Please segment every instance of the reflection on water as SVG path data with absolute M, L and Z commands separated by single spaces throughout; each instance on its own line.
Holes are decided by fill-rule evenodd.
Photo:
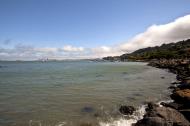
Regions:
M 174 79 L 174 75 L 163 70 L 146 66 L 146 63 L 111 63 L 107 62 L 99 63 L 84 61 L 64 61 L 60 62 L 0 62 L 0 66 L 7 66 L 0 68 L 0 123 L 1 126 L 46 126 L 76 125 L 86 123 L 92 123 L 94 124 L 111 119 L 119 119 L 122 115 L 118 114 L 118 109 L 121 104 L 133 105 L 137 107 L 142 104 L 147 100 L 154 101 L 158 101 L 162 99 L 167 99 L 168 93 L 167 88 L 170 82 Z

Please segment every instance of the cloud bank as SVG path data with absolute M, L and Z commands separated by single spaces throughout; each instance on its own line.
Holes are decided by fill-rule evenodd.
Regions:
M 30 60 L 47 59 L 45 58 L 54 59 L 59 59 L 57 60 L 66 59 L 72 59 L 83 58 L 82 53 L 85 51 L 84 48 L 80 47 L 74 47 L 70 45 L 67 45 L 62 48 L 48 47 L 39 48 L 37 47 L 20 44 L 18 44 L 13 47 L 15 48 L 8 49 L 0 48 L 0 59 L 3 60 Z
M 67 45 L 63 47 L 63 50 L 67 52 L 79 52 L 84 51 L 84 48 L 82 47 L 74 47 L 70 45 Z
M 146 31 L 137 35 L 127 42 L 120 45 L 119 46 L 121 50 L 130 52 L 135 50 L 138 49 L 150 46 L 156 46 L 160 45 L 164 43 L 176 42 L 182 40 L 184 40 L 190 38 L 190 15 L 185 15 L 187 16 L 181 17 L 170 23 L 162 25 L 153 25 L 149 27 Z
M 57 59 L 78 59 L 95 58 L 99 58 L 107 56 L 113 56 L 120 55 L 124 53 L 128 53 L 144 47 L 155 46 L 160 45 L 164 43 L 176 42 L 182 40 L 189 39 L 190 37 L 190 15 L 186 15 L 186 16 L 178 18 L 172 22 L 166 24 L 160 25 L 153 25 L 149 27 L 145 30 L 145 32 L 138 34 L 129 40 L 125 42 L 112 46 L 102 46 L 93 48 L 75 47 L 71 45 L 66 45 L 62 47 L 58 48 L 54 47 L 47 47 L 39 48 L 37 47 L 20 44 L 14 46 L 14 48 L 4 48 L 0 47 L 0 60 L 34 60 L 42 58 Z M 13 40 L 8 40 L 3 44 L 7 44 L 11 42 Z
M 127 41 L 114 46 L 115 47 L 100 47 L 94 50 L 96 53 L 94 54 L 101 54 L 98 56 L 105 56 L 105 55 L 109 56 L 113 56 L 120 55 L 124 53 L 129 53 L 141 48 L 149 47 L 158 46 L 164 43 L 179 42 L 177 41 L 185 40 L 190 38 L 190 15 L 186 15 L 186 16 L 178 18 L 172 22 L 166 24 L 160 25 L 153 25 L 149 27 L 142 33 L 138 34 L 129 40 Z

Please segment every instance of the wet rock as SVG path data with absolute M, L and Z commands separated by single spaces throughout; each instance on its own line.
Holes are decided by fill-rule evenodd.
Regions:
M 166 107 L 169 107 L 175 109 L 179 109 L 183 107 L 183 104 L 181 104 L 173 102 L 168 103 L 162 102 L 160 104 Z
M 94 116 L 95 117 L 100 117 L 100 114 L 99 113 L 95 113 Z
M 171 92 L 174 93 L 179 90 L 181 89 L 177 87 Z M 171 95 L 170 96 L 171 98 Z
M 134 125 L 137 126 L 189 126 L 190 124 L 189 122 L 181 113 L 174 109 L 166 107 L 157 107 L 147 112 L 142 120 L 140 120 Z
M 179 90 L 172 92 L 174 93 L 169 96 L 176 102 L 179 103 L 190 104 L 190 89 L 182 89 L 184 90 Z
M 190 89 L 190 84 L 184 83 L 179 85 L 178 84 L 177 88 L 182 89 Z
M 183 73 L 178 73 L 176 77 L 177 80 L 182 81 L 186 79 L 184 78 L 188 77 Z
M 94 108 L 87 106 L 83 108 L 82 107 L 81 111 L 87 113 L 92 113 L 94 110 Z
M 180 84 L 182 82 L 180 81 L 176 81 L 171 83 L 173 85 Z
M 138 121 L 134 126 L 165 126 L 164 123 L 165 125 L 164 119 L 163 119 L 159 117 L 147 117 L 143 118 L 143 119 Z M 173 126 L 171 125 L 166 125 L 169 126 Z
M 123 75 L 124 73 L 124 75 L 129 73 L 125 72 L 122 72 Z
M 173 86 L 169 86 L 168 89 L 173 89 L 174 90 L 178 87 L 171 85 Z
M 187 119 L 190 121 L 190 109 L 182 109 L 184 110 L 180 110 L 180 111 L 185 117 Z
M 142 120 L 138 121 L 139 126 L 149 126 L 153 125 L 158 126 L 190 126 L 189 122 L 186 119 L 190 120 L 190 72 L 190 60 L 178 59 L 167 60 L 163 59 L 163 60 L 152 61 L 154 62 L 149 65 L 155 66 L 159 68 L 165 68 L 172 72 L 176 74 L 176 78 L 178 81 L 171 83 L 174 85 L 169 87 L 169 89 L 172 89 L 172 93 L 174 93 L 169 96 L 174 100 L 174 102 L 168 103 L 160 103 L 165 107 L 157 107 L 155 110 L 155 107 L 149 107 L 147 108 L 147 112 Z
M 162 75 L 161 79 L 165 79 L 164 75 L 163 77 Z
M 177 70 L 175 69 L 169 69 L 170 72 L 176 74 L 177 74 Z
M 135 110 L 136 109 L 132 106 L 124 106 L 126 105 L 122 106 L 119 108 L 120 113 L 124 114 L 125 115 L 132 115 Z
M 178 74 L 177 74 L 176 78 L 179 82 L 181 80 L 181 76 Z
M 152 102 L 148 102 L 147 105 L 146 111 L 150 111 L 160 106 Z
M 184 83 L 189 84 L 190 84 L 190 77 L 186 77 L 183 81 Z

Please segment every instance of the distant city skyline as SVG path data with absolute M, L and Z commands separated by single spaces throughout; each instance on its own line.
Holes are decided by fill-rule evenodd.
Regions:
M 51 59 L 75 59 L 98 58 L 111 55 L 111 56 L 120 55 L 124 53 L 131 52 L 137 49 L 146 47 L 158 45 L 169 42 L 174 42 L 190 38 L 190 0 L 142 0 L 141 1 L 135 0 L 26 0 L 0 0 L 0 60 L 33 60 L 46 58 Z

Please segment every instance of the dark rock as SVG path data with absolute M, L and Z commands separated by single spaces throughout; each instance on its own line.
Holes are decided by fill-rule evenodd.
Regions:
M 186 77 L 183 81 L 184 83 L 189 84 L 190 84 L 190 77 Z
M 190 109 L 182 109 L 184 110 L 180 110 L 180 111 L 185 117 L 187 119 L 190 121 Z
M 165 79 L 164 75 L 163 77 L 162 75 L 161 79 Z
M 184 83 L 181 84 L 177 86 L 179 89 L 190 89 L 190 84 Z
M 190 80 L 190 76 L 188 77 L 186 77 L 185 80 Z
M 134 126 L 166 126 L 165 123 L 164 119 L 163 119 L 159 117 L 147 117 L 143 118 L 143 119 L 138 121 Z M 166 125 L 169 126 L 173 126 L 171 125 Z
M 171 92 L 174 93 L 179 90 L 181 89 L 177 87 Z M 170 96 L 171 98 L 171 95 Z
M 90 113 L 94 111 L 95 110 L 91 107 L 87 107 L 89 106 L 82 108 L 81 112 L 82 111 L 83 112 Z
M 100 114 L 99 113 L 95 113 L 94 116 L 95 117 L 100 117 Z
M 169 69 L 170 72 L 176 74 L 177 74 L 177 70 L 173 69 Z
M 158 107 L 159 105 L 156 104 L 152 102 L 148 102 L 150 103 L 147 103 L 147 106 L 146 111 L 149 111 L 154 109 Z
M 176 84 L 180 84 L 182 82 L 180 81 L 174 81 L 176 82 L 172 82 L 171 84 L 176 85 Z
M 181 90 L 177 90 L 173 92 L 174 93 L 169 96 L 176 102 L 179 103 L 190 104 L 190 89 L 185 89 Z
M 176 77 L 176 79 L 180 81 L 185 80 L 186 76 L 184 73 L 178 73 Z
M 176 78 L 177 80 L 181 80 L 181 77 L 177 74 Z
M 124 114 L 125 115 L 132 115 L 135 110 L 136 109 L 132 106 L 121 106 L 119 109 L 120 113 Z
M 156 108 L 155 108 L 147 112 L 142 120 L 140 120 L 134 125 L 137 126 L 189 126 L 190 124 L 188 120 L 186 120 L 186 119 L 181 113 L 174 109 L 166 107 L 158 107 Z
M 174 102 L 167 103 L 161 102 L 160 104 L 166 107 L 169 107 L 175 109 L 179 109 L 183 107 L 183 104 L 179 104 Z
M 168 89 L 173 89 L 174 90 L 178 87 L 171 85 L 173 86 L 169 86 Z
M 125 72 L 122 72 L 123 75 L 124 73 L 124 75 L 129 73 Z

